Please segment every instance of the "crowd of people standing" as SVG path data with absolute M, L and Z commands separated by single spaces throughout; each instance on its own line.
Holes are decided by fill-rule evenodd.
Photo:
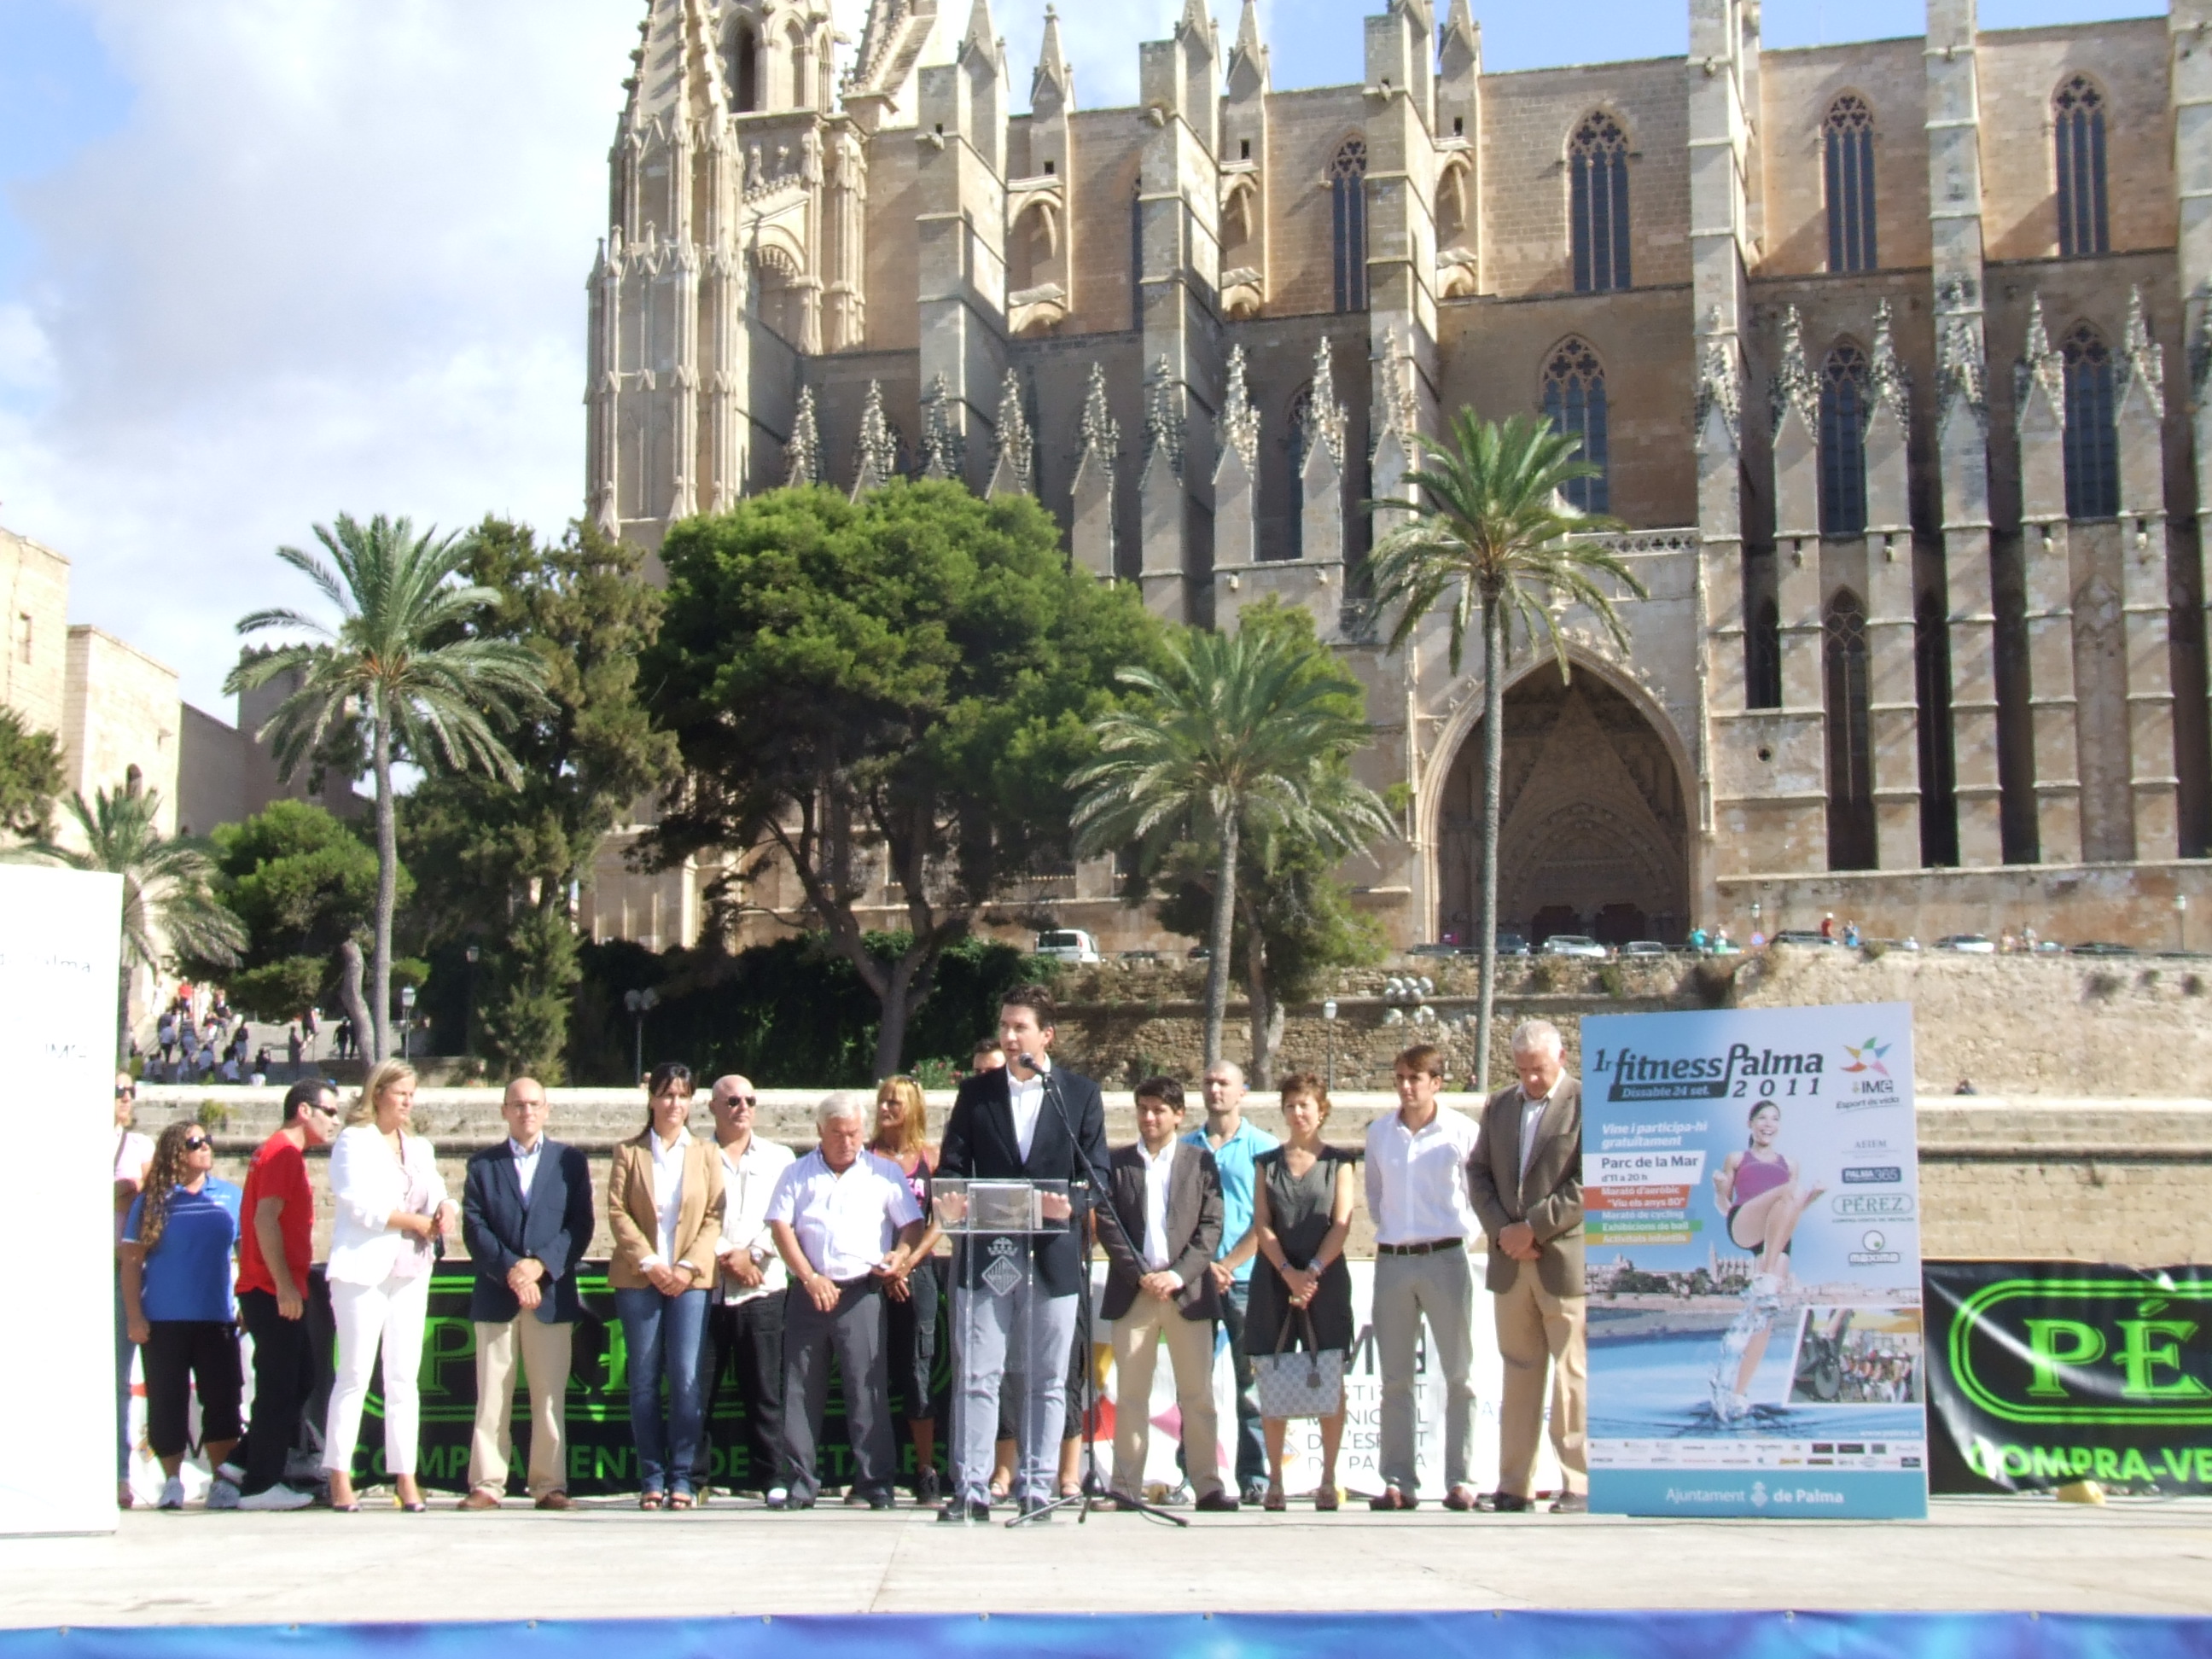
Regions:
M 333 1230 L 326 1268 L 336 1367 L 319 1435 L 329 1505 L 350 1510 L 363 1403 L 381 1354 L 385 1465 L 402 1507 L 419 1510 L 417 1387 L 432 1268 L 447 1243 L 466 1244 L 478 1397 L 464 1509 L 496 1509 L 508 1495 L 516 1386 L 529 1395 L 528 1499 L 540 1509 L 568 1509 L 565 1413 L 581 1267 L 602 1213 L 615 1245 L 606 1273 L 622 1330 L 641 1507 L 684 1510 L 707 1500 L 713 1471 L 776 1509 L 809 1509 L 828 1493 L 818 1448 L 833 1367 L 842 1378 L 853 1469 L 844 1502 L 888 1510 L 901 1484 L 950 1523 L 983 1521 L 1001 1503 L 1035 1516 L 1081 1495 L 1132 1508 L 1146 1501 L 1150 1413 L 1116 1413 L 1109 1471 L 1086 1490 L 1080 1460 L 1091 1343 L 1111 1347 L 1119 1399 L 1148 1401 L 1162 1346 L 1174 1373 L 1188 1498 L 1199 1511 L 1285 1509 L 1288 1422 L 1317 1418 L 1322 1465 L 1314 1506 L 1339 1509 L 1345 1361 L 1356 1340 L 1346 1245 L 1363 1197 L 1375 1223 L 1374 1333 L 1382 1381 L 1377 1510 L 1417 1507 L 1415 1361 L 1425 1322 L 1429 1368 L 1443 1372 L 1445 1508 L 1529 1510 L 1548 1375 L 1559 1511 L 1585 1507 L 1579 1096 L 1554 1028 L 1533 1021 L 1513 1036 L 1516 1080 L 1471 1117 L 1441 1103 L 1441 1056 L 1418 1045 L 1396 1060 L 1397 1110 L 1374 1120 L 1359 1153 L 1326 1141 L 1329 1091 L 1312 1073 L 1284 1079 L 1279 1137 L 1248 1121 L 1242 1072 L 1224 1061 L 1200 1079 L 1204 1123 L 1188 1123 L 1183 1082 L 1156 1075 L 1135 1088 L 1138 1141 L 1109 1152 L 1098 1086 L 1052 1061 L 1053 999 L 1034 985 L 1011 991 L 935 1144 L 921 1086 L 903 1076 L 823 1098 L 803 1156 L 757 1134 L 757 1091 L 740 1075 L 711 1085 L 712 1136 L 691 1133 L 694 1078 L 681 1064 L 653 1071 L 640 1132 L 616 1147 L 601 1206 L 583 1152 L 550 1138 L 546 1091 L 524 1077 L 504 1091 L 505 1139 L 471 1156 L 457 1198 L 412 1121 L 416 1073 L 397 1060 L 375 1066 L 343 1119 L 331 1085 L 298 1084 L 239 1189 L 215 1176 L 209 1132 L 177 1122 L 151 1143 L 131 1128 L 131 1080 L 117 1081 L 118 1354 L 144 1353 L 149 1448 L 164 1465 L 163 1507 L 181 1505 L 189 1397 L 197 1391 L 214 1508 L 300 1509 L 318 1496 L 288 1465 L 314 1384 L 307 1302 L 315 1200 L 305 1157 L 327 1146 Z M 1504 1376 L 1498 1486 L 1479 1493 L 1473 1480 L 1474 1240 L 1480 1235 Z M 1033 1234 L 966 1237 L 968 1181 L 1045 1182 Z M 1334 1357 L 1337 1392 L 1289 1400 L 1264 1388 L 1278 1355 Z M 1095 1333 L 1080 1284 L 1086 1240 L 1103 1248 L 1107 1269 Z M 741 1444 L 713 1445 L 718 1389 L 743 1401 Z M 1235 1422 L 1218 1423 L 1211 1377 L 1224 1342 L 1235 1381 Z M 253 1338 L 252 1420 L 241 1420 L 239 1325 Z M 950 1398 L 934 1378 L 946 1342 L 962 1350 Z

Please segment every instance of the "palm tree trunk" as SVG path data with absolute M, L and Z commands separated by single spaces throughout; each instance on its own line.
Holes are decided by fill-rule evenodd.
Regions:
M 1224 816 L 1221 827 L 1221 851 L 1217 872 L 1210 939 L 1204 1032 L 1204 1064 L 1209 1067 L 1221 1058 L 1236 900 L 1237 868 L 1239 846 L 1239 820 L 1234 810 Z
M 392 951 L 392 941 L 397 894 L 396 805 L 392 791 L 392 766 L 389 722 L 380 696 L 374 726 L 374 767 L 377 787 L 376 808 L 379 868 L 372 967 L 370 1047 L 367 1057 L 372 1066 L 388 1056 Z
M 1490 1047 L 1497 975 L 1498 820 L 1502 791 L 1502 696 L 1499 628 L 1501 611 L 1498 596 L 1486 592 L 1482 601 L 1484 667 L 1483 763 L 1484 811 L 1480 864 L 1479 1002 L 1474 1088 L 1479 1092 L 1488 1092 Z
M 131 1025 L 129 1012 L 130 994 L 134 971 L 126 950 L 122 957 L 118 973 L 118 994 L 117 1005 L 118 1032 L 117 1064 L 118 1069 L 127 1069 L 130 1056 Z
M 1247 1080 L 1250 1087 L 1262 1090 L 1273 1087 L 1273 1055 L 1282 1023 L 1281 1006 L 1272 996 L 1268 981 L 1267 960 L 1257 926 L 1252 926 L 1248 937 L 1246 986 L 1249 1014 L 1250 1047 Z

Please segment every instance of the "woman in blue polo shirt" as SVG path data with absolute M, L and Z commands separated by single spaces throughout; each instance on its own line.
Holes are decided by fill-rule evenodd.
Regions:
M 198 1123 L 174 1123 L 162 1130 L 142 1191 L 128 1212 L 121 1243 L 123 1292 L 130 1338 L 143 1348 L 149 1444 L 167 1475 L 159 1508 L 182 1508 L 181 1464 L 190 1443 L 189 1402 L 195 1385 L 200 1400 L 202 1445 L 210 1469 L 219 1468 L 241 1435 L 242 1370 L 234 1322 L 232 1257 L 239 1234 L 240 1189 L 212 1176 L 213 1145 L 208 1131 Z

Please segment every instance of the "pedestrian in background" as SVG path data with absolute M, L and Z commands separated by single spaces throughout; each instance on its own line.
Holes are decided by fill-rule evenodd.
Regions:
M 325 1458 L 333 1510 L 358 1509 L 351 1471 L 369 1381 L 381 1348 L 385 1470 L 394 1478 L 401 1507 L 419 1512 L 424 1506 L 416 1481 L 420 1363 L 435 1241 L 453 1238 L 459 1208 L 450 1200 L 430 1141 L 409 1132 L 417 1074 L 404 1061 L 386 1060 L 373 1068 L 332 1151 L 330 1176 L 336 1218 L 327 1270 L 337 1330 L 337 1370 L 326 1421 Z

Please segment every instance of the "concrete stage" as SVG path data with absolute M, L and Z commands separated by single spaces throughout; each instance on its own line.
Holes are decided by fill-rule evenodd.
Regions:
M 1197 1516 L 1184 1532 L 1133 1515 L 1097 1514 L 1079 1530 L 1067 1514 L 1039 1528 L 952 1529 L 916 1508 L 881 1515 L 836 1508 L 786 1516 L 726 1501 L 700 1514 L 650 1516 L 606 1499 L 564 1515 L 455 1512 L 448 1498 L 421 1516 L 377 1508 L 350 1516 L 126 1512 L 114 1537 L 0 1540 L 0 1627 L 969 1612 L 1156 1613 L 1559 1608 L 2212 1613 L 2212 1500 L 2119 1502 L 2097 1510 L 2032 1498 L 1938 1500 L 1927 1523 L 1773 1522 L 1454 1515 L 1428 1505 L 1411 1516 L 1290 1513 Z

